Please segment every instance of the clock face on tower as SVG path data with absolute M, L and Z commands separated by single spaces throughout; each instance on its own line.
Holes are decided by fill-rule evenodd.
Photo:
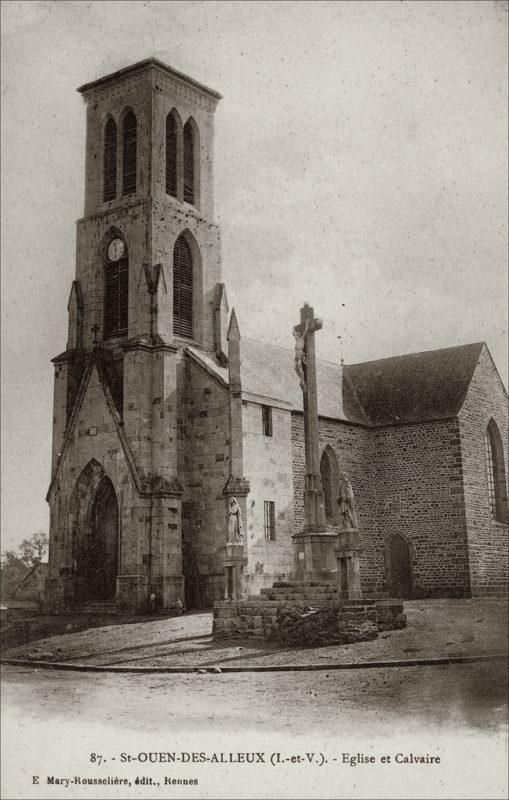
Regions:
M 118 238 L 114 238 L 110 243 L 108 249 L 108 256 L 111 262 L 115 262 L 119 260 L 123 256 L 124 252 L 124 244 L 122 240 Z

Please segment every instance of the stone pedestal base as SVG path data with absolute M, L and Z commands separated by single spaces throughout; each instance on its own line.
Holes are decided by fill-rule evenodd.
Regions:
M 55 613 L 73 609 L 76 603 L 75 596 L 75 580 L 73 576 L 61 576 L 59 577 L 46 579 L 44 596 L 45 606 L 48 612 Z
M 127 610 L 146 610 L 148 598 L 148 580 L 146 575 L 123 575 L 117 576 L 116 585 L 116 595 L 115 602 Z
M 117 602 L 130 602 L 132 606 L 145 612 L 149 606 L 149 598 L 152 593 L 156 594 L 159 609 L 170 609 L 175 607 L 178 599 L 185 607 L 184 576 L 176 574 L 177 575 L 152 575 L 149 583 L 148 576 L 120 576 L 117 580 Z
M 294 566 L 296 581 L 335 580 L 336 562 L 334 551 L 334 546 L 337 540 L 337 532 L 327 529 L 322 531 L 314 530 L 307 530 L 293 535 L 294 551 Z
M 173 608 L 179 599 L 185 604 L 184 589 L 184 579 L 182 575 L 176 575 L 152 576 L 150 585 L 147 574 L 117 575 L 115 599 L 108 602 L 95 601 L 91 598 L 87 600 L 81 599 L 75 576 L 70 575 L 47 579 L 45 586 L 45 604 L 49 612 L 55 613 L 76 610 L 83 606 L 110 606 L 114 603 L 120 613 L 138 611 L 144 613 L 148 610 L 150 593 L 154 592 L 158 597 L 160 608 Z
M 225 585 L 224 596 L 225 600 L 241 600 L 244 594 L 243 579 L 243 568 L 247 565 L 248 561 L 245 555 L 244 547 L 243 543 L 237 543 L 235 544 L 226 544 L 226 550 L 224 562 L 225 572 Z
M 337 562 L 338 590 L 338 600 L 351 600 L 360 599 L 362 595 L 360 575 L 360 554 L 362 549 L 359 544 L 359 534 L 358 529 L 344 529 L 339 531 L 338 536 L 337 545 L 334 551 Z

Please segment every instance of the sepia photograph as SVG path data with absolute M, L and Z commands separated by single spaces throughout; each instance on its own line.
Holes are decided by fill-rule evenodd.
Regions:
M 499 0 L 5 0 L 1 4 L 1 451 L 1 783 L 3 800 L 310 798 L 314 800 L 506 800 L 508 796 L 508 610 L 509 566 L 508 463 L 508 2 Z

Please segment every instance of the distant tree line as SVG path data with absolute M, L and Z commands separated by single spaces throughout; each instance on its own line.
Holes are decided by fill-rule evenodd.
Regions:
M 2 597 L 9 598 L 35 565 L 41 562 L 48 551 L 48 535 L 43 532 L 38 532 L 23 540 L 16 550 L 15 549 L 2 551 L 0 559 L 0 588 Z

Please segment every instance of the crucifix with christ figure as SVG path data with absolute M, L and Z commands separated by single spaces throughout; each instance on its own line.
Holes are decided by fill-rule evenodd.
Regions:
M 322 531 L 326 529 L 325 513 L 319 463 L 318 411 L 317 404 L 317 390 L 315 344 L 314 338 L 315 332 L 322 328 L 322 321 L 314 316 L 314 309 L 306 302 L 300 311 L 301 322 L 293 329 L 295 340 L 295 367 L 303 394 L 306 472 L 304 500 L 305 512 L 305 531 Z

